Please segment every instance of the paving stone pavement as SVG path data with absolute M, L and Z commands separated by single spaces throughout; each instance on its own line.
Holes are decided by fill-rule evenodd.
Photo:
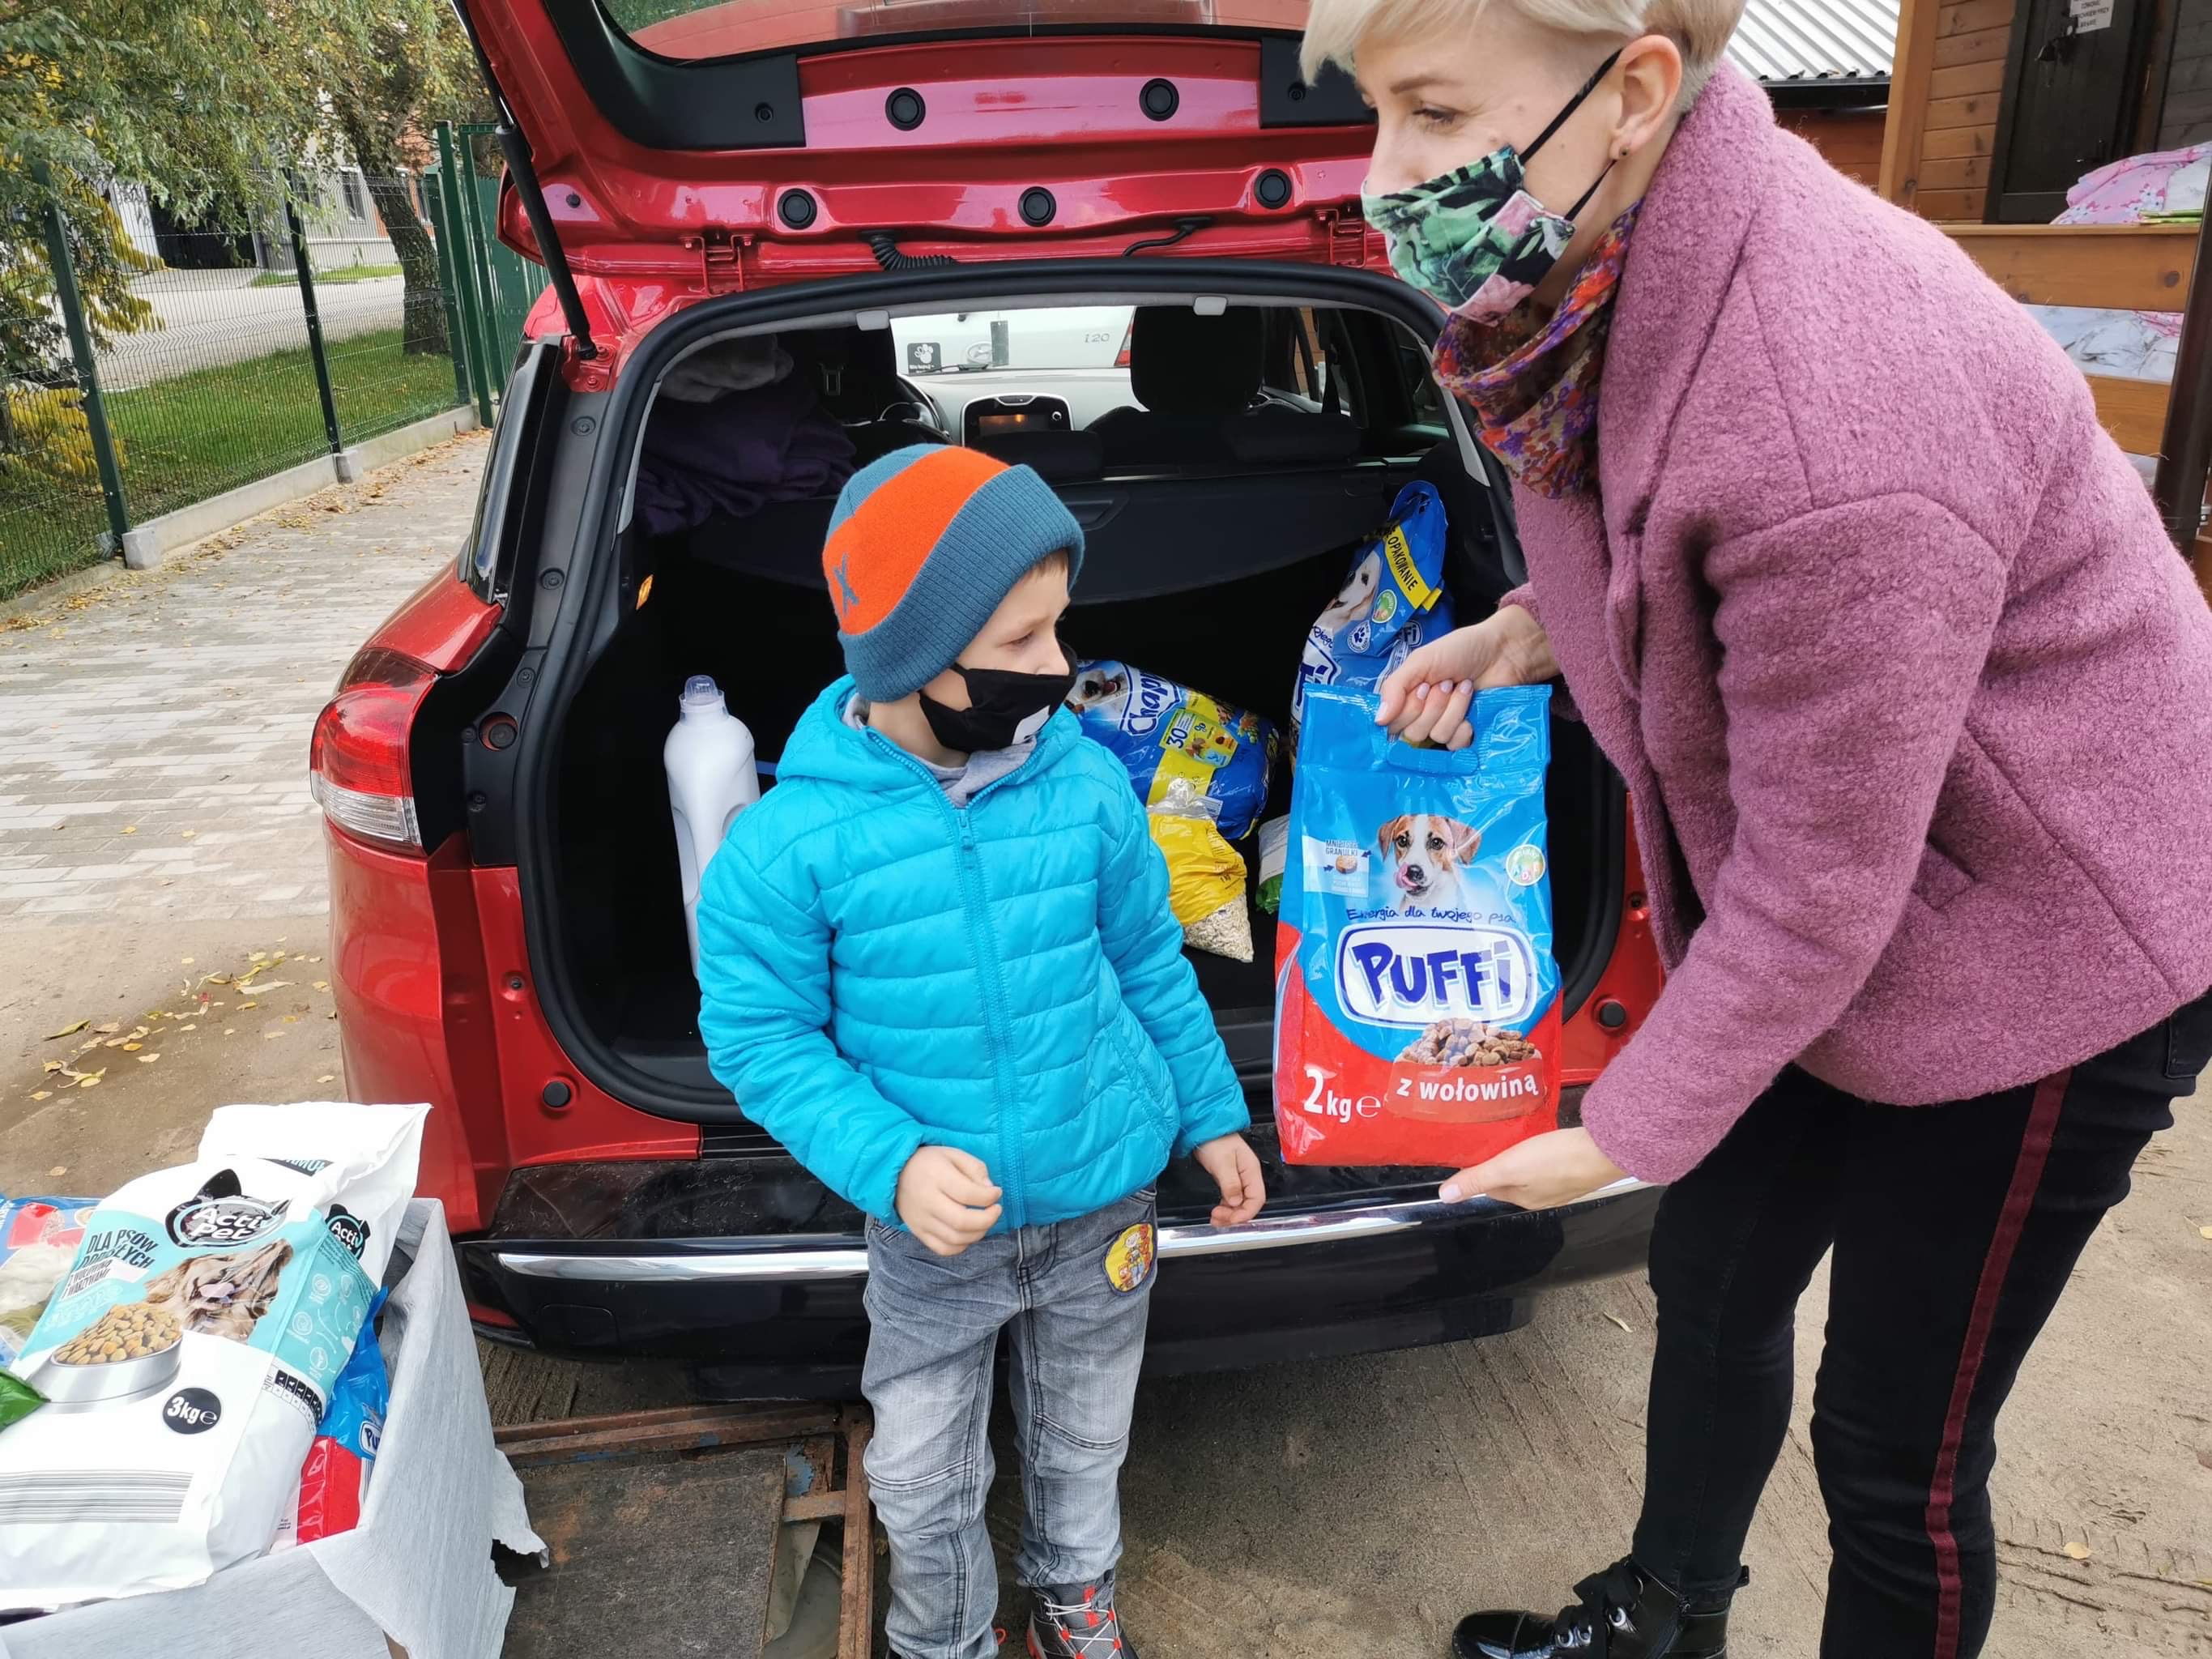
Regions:
M 472 509 L 486 439 L 475 434 L 231 530 L 161 569 L 119 580 L 0 627 L 0 921 L 10 929 L 132 909 L 185 921 L 319 915 L 327 909 L 319 816 L 307 792 L 306 766 L 313 722 L 349 657 L 389 611 L 456 552 Z

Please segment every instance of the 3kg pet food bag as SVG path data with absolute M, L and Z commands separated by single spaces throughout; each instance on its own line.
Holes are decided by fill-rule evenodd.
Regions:
M 1375 697 L 1320 686 L 1310 690 L 1296 774 L 1278 933 L 1274 1108 L 1284 1158 L 1293 1164 L 1469 1166 L 1525 1137 L 1557 1127 L 1559 990 L 1553 936 L 1543 787 L 1549 749 L 1547 687 L 1480 691 L 1472 711 L 1476 739 L 1458 753 L 1395 743 L 1375 722 Z
M 1266 805 L 1279 736 L 1269 722 L 1165 678 L 1111 660 L 1080 663 L 1067 706 L 1079 715 L 1085 733 L 1111 750 L 1126 768 L 1139 794 L 1149 805 L 1160 805 L 1176 779 L 1188 781 L 1199 794 L 1218 803 L 1217 823 L 1222 836 L 1232 844 L 1248 836 Z
M 425 1106 L 311 1104 L 222 1107 L 212 1115 L 193 1163 L 135 1180 L 98 1205 L 69 1268 L 12 1369 L 50 1402 L 0 1436 L 0 1607 L 41 1607 L 189 1585 L 270 1547 L 333 1385 L 347 1363 L 392 1249 L 393 1234 L 415 1183 Z
M 1416 481 L 1405 486 L 1392 504 L 1390 528 L 1357 554 L 1345 586 L 1313 625 L 1303 650 L 1298 681 L 1292 690 L 1291 725 L 1294 744 L 1303 715 L 1306 689 L 1317 684 L 1371 691 L 1417 647 L 1451 631 L 1454 623 L 1450 598 L 1442 585 L 1448 542 L 1446 510 L 1434 486 Z

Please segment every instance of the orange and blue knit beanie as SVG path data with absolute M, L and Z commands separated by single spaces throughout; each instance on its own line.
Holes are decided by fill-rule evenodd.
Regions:
M 953 665 L 1022 575 L 1050 553 L 1066 550 L 1071 585 L 1080 568 L 1085 546 L 1080 526 L 1042 477 L 1027 465 L 1006 465 L 976 451 L 953 446 L 916 446 L 894 451 L 854 472 L 841 491 L 830 520 L 823 562 L 848 668 L 860 695 L 872 702 L 894 701 L 920 689 Z

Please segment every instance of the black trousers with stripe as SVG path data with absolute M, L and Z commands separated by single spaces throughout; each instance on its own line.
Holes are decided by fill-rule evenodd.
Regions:
M 2128 1193 L 2131 1164 L 2212 1058 L 2212 993 L 2148 1031 L 2039 1085 L 1954 1104 L 1904 1109 L 1861 1102 L 1793 1069 L 1784 1073 L 1697 1170 L 1669 1189 L 1659 1207 L 1650 1263 L 1659 1318 L 1648 1414 L 1645 1498 L 1633 1550 L 1640 1566 L 1691 1596 L 1723 1593 L 1735 1583 L 1743 1541 L 1790 1421 L 1795 1307 L 1822 1254 L 1834 1248 L 1826 1344 L 1816 1385 L 1812 1437 L 1833 1550 L 1821 1659 L 1967 1659 L 1980 1652 L 1992 1614 L 1996 1566 L 1987 1489 L 1998 1412 L 2098 1221 Z

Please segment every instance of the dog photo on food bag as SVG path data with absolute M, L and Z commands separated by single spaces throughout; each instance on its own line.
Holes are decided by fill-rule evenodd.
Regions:
M 1391 862 L 1398 908 L 1409 912 L 1425 908 L 1458 908 L 1463 902 L 1462 871 L 1474 861 L 1482 842 L 1480 830 L 1451 817 L 1426 814 L 1394 817 L 1381 827 L 1376 840 L 1383 857 Z

